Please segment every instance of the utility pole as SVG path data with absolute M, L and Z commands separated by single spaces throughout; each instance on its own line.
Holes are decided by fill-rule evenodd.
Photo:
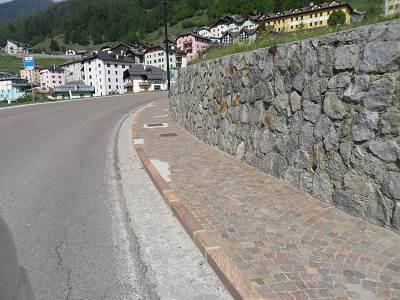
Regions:
M 35 102 L 35 97 L 33 87 L 33 70 L 31 70 L 31 75 L 30 77 L 31 81 L 30 79 L 31 83 L 31 90 L 32 98 L 32 102 Z
M 168 88 L 168 92 L 170 89 L 170 74 L 169 55 L 169 51 L 168 32 L 168 15 L 167 0 L 163 0 L 164 12 L 164 17 L 165 35 L 165 46 L 167 65 L 167 72 Z

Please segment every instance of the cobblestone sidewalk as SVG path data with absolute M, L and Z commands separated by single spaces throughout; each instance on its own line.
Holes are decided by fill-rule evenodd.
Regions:
M 197 220 L 213 239 L 234 262 L 240 271 L 262 297 L 266 299 L 400 299 L 400 236 L 351 216 L 261 172 L 230 156 L 199 141 L 169 119 L 167 115 L 168 107 L 167 99 L 163 99 L 141 112 L 138 117 L 137 136 L 142 139 L 144 152 L 160 171 L 169 184 Z

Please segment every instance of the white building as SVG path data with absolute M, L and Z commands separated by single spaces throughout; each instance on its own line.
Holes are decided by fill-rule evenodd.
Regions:
M 130 68 L 136 63 L 135 60 L 129 57 L 116 55 L 104 52 L 99 52 L 83 59 L 82 58 L 83 69 L 83 80 L 86 85 L 94 86 L 95 90 L 94 96 L 100 96 L 114 94 L 124 94 L 125 90 L 124 88 L 123 75 L 124 71 Z
M 70 49 L 66 51 L 65 54 L 67 56 L 72 56 L 76 55 L 76 51 L 75 51 L 71 49 Z
M 230 22 L 230 18 L 223 18 L 221 19 L 220 19 L 210 27 L 210 37 L 212 40 L 219 39 L 222 37 L 223 33 L 224 33 L 228 30 L 228 26 Z
M 232 32 L 240 32 L 242 29 L 253 30 L 257 28 L 256 17 L 248 17 L 250 16 L 244 17 L 237 17 L 235 16 L 231 18 L 231 22 L 228 25 L 228 30 Z
M 195 32 L 199 35 L 203 37 L 210 38 L 211 34 L 210 28 L 208 27 L 202 27 L 200 28 Z
M 7 40 L 7 43 L 5 47 L 5 53 L 9 55 L 15 55 L 24 54 L 28 54 L 29 52 L 29 46 L 21 42 L 13 40 Z
M 65 63 L 59 66 L 63 69 L 64 69 L 65 81 L 66 83 L 73 82 L 78 82 L 83 81 L 84 74 L 83 69 L 83 60 L 81 59 Z
M 144 64 L 148 66 L 153 66 L 162 69 L 166 71 L 167 69 L 167 59 L 166 55 L 165 46 L 161 45 L 156 45 L 158 46 L 153 46 L 148 48 L 144 55 Z M 177 74 L 177 70 L 180 68 L 186 67 L 187 63 L 186 58 L 182 57 L 182 55 L 177 55 L 175 46 L 171 46 L 169 53 L 169 65 L 172 82 L 176 79 Z
M 13 77 L 9 77 L 11 78 L 0 78 L 0 102 L 2 101 L 6 101 L 9 103 L 13 101 L 17 101 L 17 99 L 23 96 L 24 96 L 26 91 L 31 88 L 31 84 L 30 84 L 24 79 Z
M 133 93 L 154 91 L 167 90 L 167 78 L 166 73 L 163 69 L 151 66 L 147 66 L 142 64 L 136 64 L 124 72 L 124 86 L 127 93 Z
M 228 16 L 217 20 L 215 24 L 210 28 L 210 34 L 209 38 L 214 42 L 221 42 L 221 38 L 223 37 L 226 32 L 237 33 L 241 32 L 244 30 L 253 31 L 257 29 L 257 20 L 261 17 L 257 15 L 249 15 L 244 17 L 240 16 Z

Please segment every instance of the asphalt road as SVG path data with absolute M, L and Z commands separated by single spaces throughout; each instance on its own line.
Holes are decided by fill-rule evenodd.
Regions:
M 163 96 L 165 94 L 147 94 L 110 97 L 80 101 L 21 107 L 0 110 L 0 214 L 6 221 L 15 237 L 20 263 L 26 269 L 31 280 L 37 299 L 130 299 L 151 298 L 151 287 L 146 286 L 139 270 L 141 266 L 135 254 L 135 241 L 131 239 L 126 226 L 126 213 L 121 201 L 115 179 L 114 166 L 114 141 L 119 125 L 127 114 L 139 107 Z

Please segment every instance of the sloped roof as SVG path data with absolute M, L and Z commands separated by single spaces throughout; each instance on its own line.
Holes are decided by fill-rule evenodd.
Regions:
M 75 92 L 95 92 L 95 90 L 93 86 L 91 86 L 87 85 L 82 82 L 71 82 L 64 85 L 58 86 L 54 88 L 54 92 L 57 93 L 70 92 L 68 91 Z
M 221 39 L 225 37 L 227 35 L 231 35 L 233 39 L 234 38 L 239 37 L 242 32 L 246 32 L 249 36 L 256 34 L 257 30 L 258 29 L 251 29 L 243 28 L 239 31 L 234 32 L 230 31 L 226 31 L 222 34 Z
M 159 68 L 152 66 L 146 66 L 142 64 L 135 64 L 130 68 L 124 71 L 123 78 L 128 78 L 134 76 L 141 76 L 147 78 L 147 80 L 165 80 L 166 76 L 166 71 L 160 68 Z
M 10 39 L 6 40 L 18 46 L 19 47 L 29 48 L 31 46 L 27 44 L 25 44 L 25 43 Z
M 86 57 L 82 59 L 83 62 L 95 59 L 97 58 L 104 61 L 117 62 L 128 62 L 133 63 L 136 61 L 130 57 L 123 56 L 111 54 L 104 52 L 100 51 L 98 52 L 93 54 Z
M 205 41 L 206 42 L 210 42 L 210 39 L 206 37 L 205 37 L 193 32 L 185 32 L 187 33 L 183 33 L 178 36 L 177 39 L 184 36 L 188 36 L 190 35 L 196 38 L 196 39 L 200 39 Z
M 352 11 L 353 11 L 352 7 L 347 3 L 342 3 L 338 1 L 329 1 L 331 2 L 327 2 L 320 4 L 318 4 L 301 8 L 296 8 L 289 10 L 281 12 L 277 12 L 272 14 L 267 14 L 261 19 L 266 20 L 275 19 L 289 16 L 307 13 L 310 13 L 318 11 L 329 8 L 347 7 Z

